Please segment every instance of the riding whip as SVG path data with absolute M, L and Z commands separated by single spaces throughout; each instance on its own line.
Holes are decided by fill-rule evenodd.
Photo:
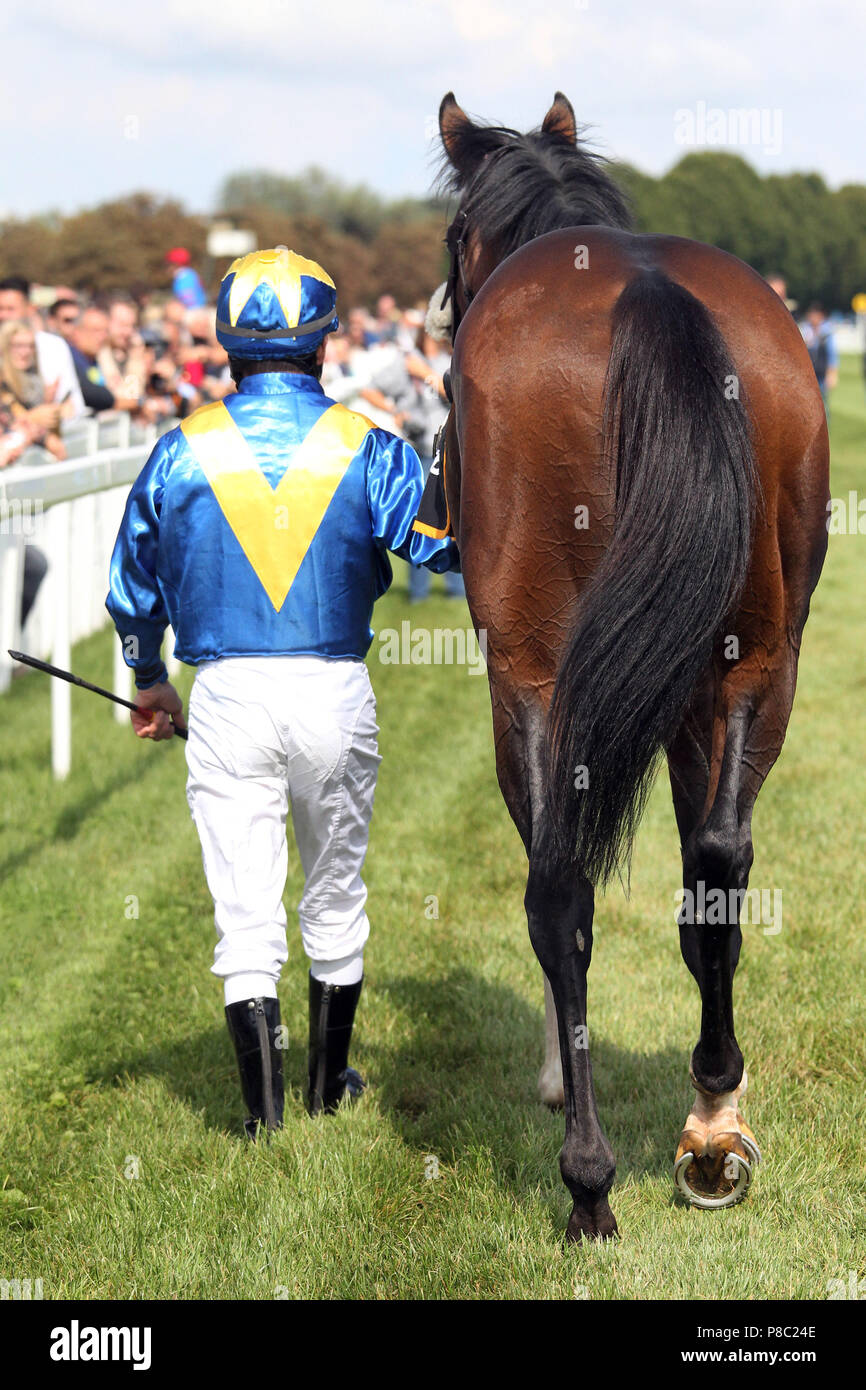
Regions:
M 14 660 L 61 679 L 144 715 L 152 714 L 153 710 L 139 706 L 96 685 L 92 684 L 73 674 L 26 654 L 9 649 L 8 654 Z M 172 720 L 174 731 L 180 738 L 187 740 L 188 730 L 179 726 Z

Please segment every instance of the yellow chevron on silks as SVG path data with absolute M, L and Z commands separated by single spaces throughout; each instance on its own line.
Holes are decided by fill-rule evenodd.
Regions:
M 273 489 L 261 470 L 252 449 L 221 400 L 200 408 L 180 424 L 188 445 L 205 474 L 224 515 L 276 611 L 280 611 L 337 488 L 368 431 L 374 427 L 370 420 L 336 403 L 323 412 L 294 453 L 277 487 Z

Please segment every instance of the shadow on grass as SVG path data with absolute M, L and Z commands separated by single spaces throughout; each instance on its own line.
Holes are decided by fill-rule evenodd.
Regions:
M 83 790 L 77 797 L 61 807 L 51 824 L 46 824 L 40 837 L 32 840 L 25 846 L 0 861 L 0 877 L 4 877 L 23 865 L 27 864 L 42 851 L 59 842 L 73 841 L 84 827 L 89 815 L 102 806 L 105 800 L 117 792 L 138 784 L 146 777 L 150 776 L 157 765 L 155 757 L 123 765 L 120 769 Z M 52 796 L 63 796 L 56 783 L 51 783 Z
M 376 1087 L 378 1102 L 406 1144 L 440 1153 L 481 1146 L 488 1150 L 501 1177 L 508 1180 L 524 1169 L 521 1147 L 549 1144 L 554 1169 L 564 1129 L 562 1112 L 550 1112 L 537 1098 L 537 1078 L 543 1056 L 543 1011 L 530 1006 L 508 987 L 486 981 L 463 968 L 443 978 L 427 980 L 405 977 L 380 982 L 399 1006 L 411 1030 L 412 1042 L 387 1056 L 387 1064 L 377 1068 Z M 590 1042 L 597 1099 L 602 1123 L 616 1154 L 619 1176 L 667 1175 L 684 1114 L 679 1114 L 686 1094 L 688 1055 L 672 1048 L 645 1053 L 629 1051 L 594 1033 L 590 1014 Z
M 98 1068 L 100 1080 L 109 1084 L 125 1078 L 135 1079 L 150 1076 L 160 1079 L 173 1095 L 201 1117 L 208 1128 L 242 1137 L 244 1110 L 236 1061 L 229 1035 L 220 1010 L 219 1021 L 211 1028 L 175 1043 L 155 1047 L 137 1056 L 117 1059 Z M 284 1053 L 283 1065 L 286 1090 L 299 1090 L 306 1072 L 306 1047 L 292 1036 Z
M 410 976 L 378 980 L 369 993 L 387 992 L 389 1007 L 399 1016 L 392 1033 L 401 1040 L 387 1049 L 365 1037 L 363 1000 L 352 1058 L 368 1080 L 372 1098 L 402 1143 L 424 1154 L 434 1153 L 447 1163 L 472 1153 L 491 1165 L 495 1180 L 520 1200 L 535 1199 L 547 1176 L 559 1199 L 557 1158 L 563 1131 L 563 1115 L 549 1112 L 537 1099 L 536 1080 L 542 1057 L 543 1016 L 506 986 L 486 981 L 465 968 L 428 980 Z M 592 1048 L 599 1111 L 618 1161 L 618 1178 L 667 1177 L 685 1111 L 688 1056 L 672 1048 L 642 1054 L 621 1048 L 605 1039 L 596 1039 Z M 210 1128 L 240 1134 L 243 1109 L 231 1041 L 220 1017 L 213 1027 L 177 1043 L 100 1065 L 103 1078 L 156 1076 Z M 287 1088 L 299 1093 L 306 1079 L 306 1017 L 283 1013 L 290 1032 L 283 1065 Z

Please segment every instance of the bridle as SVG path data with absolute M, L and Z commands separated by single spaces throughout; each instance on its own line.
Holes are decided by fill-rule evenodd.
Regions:
M 453 344 L 462 316 L 457 305 L 456 290 L 459 282 L 467 308 L 475 295 L 469 286 L 466 275 L 465 265 L 467 210 L 459 210 L 447 229 L 445 239 L 451 258 L 449 273 L 446 282 L 445 293 L 440 307 L 444 308 L 450 298 L 452 309 L 451 339 Z

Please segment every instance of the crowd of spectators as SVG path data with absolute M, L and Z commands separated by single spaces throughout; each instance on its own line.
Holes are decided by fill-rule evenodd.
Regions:
M 182 418 L 199 404 L 219 398 L 232 389 L 225 353 L 216 341 L 213 312 L 206 307 L 189 308 L 175 297 L 159 303 L 154 295 L 119 291 L 87 301 L 70 287 L 54 287 L 51 300 L 42 310 L 33 303 L 29 282 L 15 275 L 0 281 L 0 468 L 16 460 L 29 444 L 41 444 L 60 460 L 64 457 L 63 429 L 66 422 L 110 411 L 125 412 L 140 424 Z
M 214 306 L 149 293 L 120 291 L 88 300 L 66 286 L 54 287 L 51 300 L 38 308 L 25 278 L 13 276 L 0 280 L 0 467 L 13 461 L 29 443 L 40 443 L 57 458 L 63 458 L 63 424 L 88 414 L 122 411 L 145 423 L 184 417 L 198 405 L 222 398 L 234 389 L 225 353 L 216 340 Z M 338 333 L 329 336 L 323 384 L 329 396 L 362 410 L 376 422 L 419 445 L 422 456 L 432 453 L 432 434 L 447 411 L 443 381 L 451 350 L 448 338 L 433 338 L 424 330 L 424 305 L 400 311 L 390 295 L 381 296 L 374 314 L 362 308 L 350 309 Z
M 216 339 L 214 305 L 208 305 L 200 280 L 183 248 L 173 248 L 165 258 L 174 271 L 170 293 L 120 291 L 87 299 L 69 286 L 40 287 L 35 294 L 26 278 L 11 275 L 0 281 L 0 470 L 18 461 L 29 446 L 39 445 L 58 461 L 66 457 L 63 434 L 70 421 L 107 412 L 125 412 L 138 424 L 155 424 L 183 418 L 202 404 L 219 400 L 235 390 L 226 354 Z M 444 382 L 450 359 L 450 341 L 444 321 L 438 337 L 435 314 L 425 323 L 426 304 L 400 309 L 391 295 L 381 295 L 374 312 L 358 306 L 344 313 L 339 331 L 329 336 L 321 383 L 326 394 L 414 444 L 427 475 L 432 463 L 434 437 L 449 412 Z M 423 598 L 432 579 L 425 569 L 410 572 L 410 598 Z M 460 575 L 445 576 L 447 592 L 456 596 L 463 593 Z

